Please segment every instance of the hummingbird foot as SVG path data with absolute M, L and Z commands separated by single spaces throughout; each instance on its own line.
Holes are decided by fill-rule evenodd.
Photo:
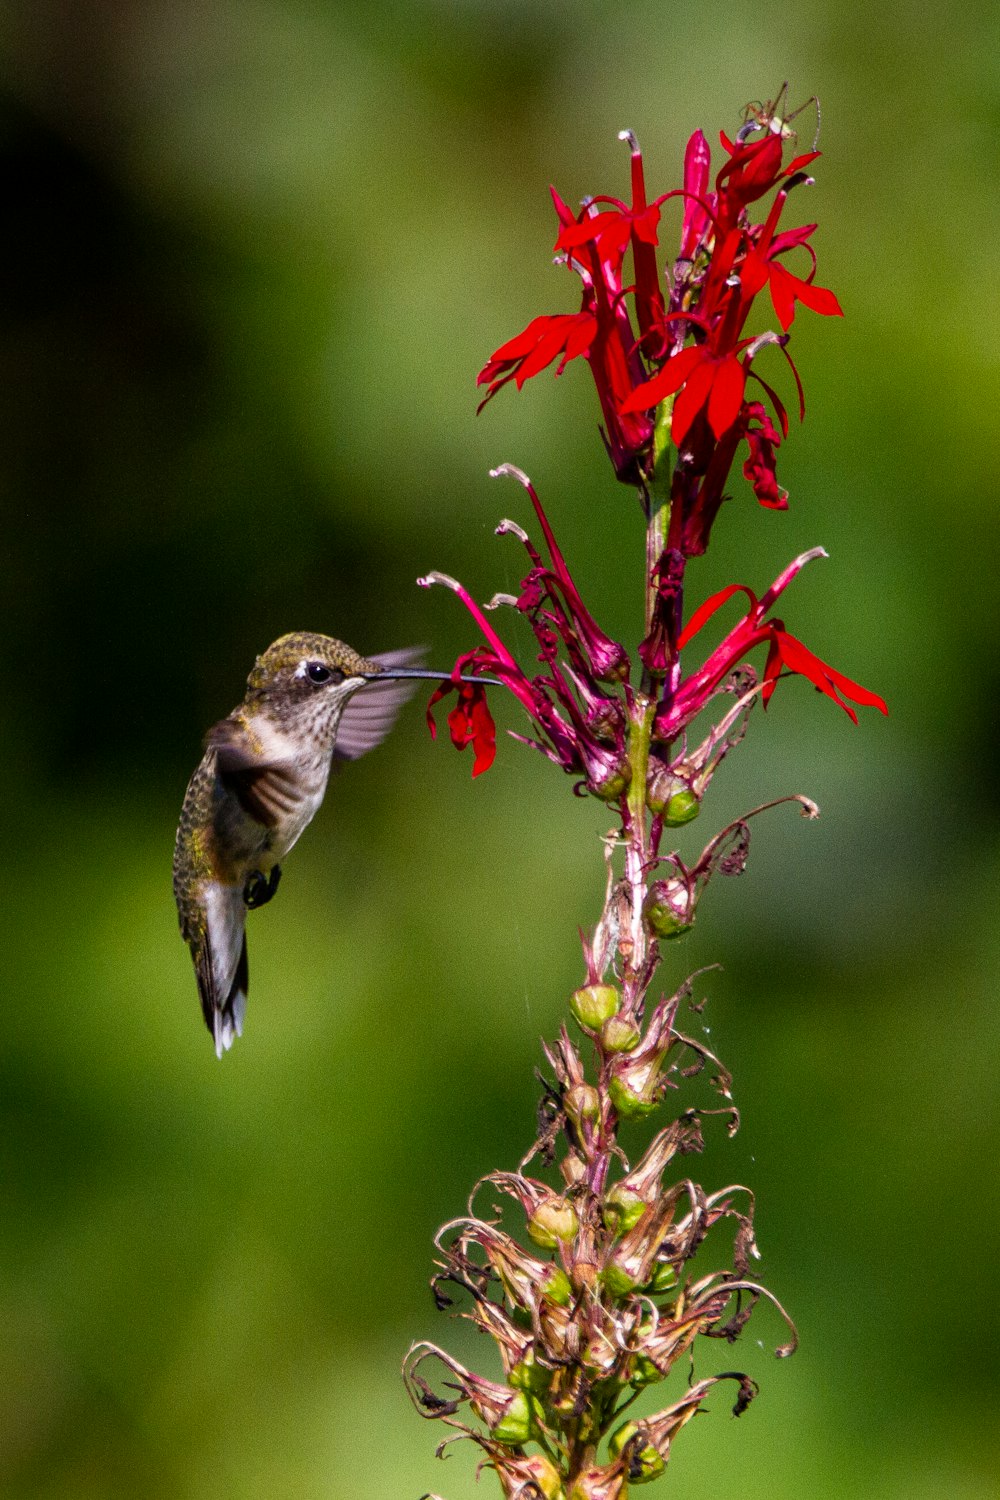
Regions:
M 275 896 L 281 876 L 281 867 L 275 864 L 267 877 L 259 870 L 252 871 L 248 877 L 243 890 L 244 903 L 248 909 L 256 909 L 268 903 Z

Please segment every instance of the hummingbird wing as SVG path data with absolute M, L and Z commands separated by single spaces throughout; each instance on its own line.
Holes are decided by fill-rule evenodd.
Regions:
M 416 691 L 420 681 L 390 678 L 383 682 L 377 680 L 367 683 L 352 696 L 344 707 L 337 731 L 334 754 L 337 759 L 354 760 L 375 747 L 388 735 L 402 706 Z M 371 656 L 368 660 L 388 671 L 395 669 L 418 668 L 424 666 L 425 654 L 421 647 L 400 649 Z
M 300 779 L 293 761 L 269 758 L 243 723 L 237 718 L 230 717 L 219 722 L 208 731 L 205 740 L 206 748 L 215 752 L 217 774 L 225 786 L 231 790 L 246 813 L 264 827 L 273 827 L 296 810 L 302 798 Z

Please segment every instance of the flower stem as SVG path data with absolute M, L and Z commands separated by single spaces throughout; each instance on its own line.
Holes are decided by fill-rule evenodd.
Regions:
M 663 401 L 657 409 L 653 438 L 653 471 L 649 491 L 646 560 L 645 629 L 647 634 L 651 627 L 657 592 L 655 571 L 666 544 L 670 510 L 671 468 L 670 433 L 674 396 L 670 396 Z
M 628 747 L 631 777 L 623 808 L 623 829 L 625 836 L 625 876 L 630 896 L 630 944 L 623 976 L 626 1005 L 638 1004 L 643 988 L 641 977 L 646 965 L 646 935 L 643 918 L 647 874 L 650 864 L 646 794 L 650 741 L 656 709 L 656 700 L 636 693 L 630 709 Z

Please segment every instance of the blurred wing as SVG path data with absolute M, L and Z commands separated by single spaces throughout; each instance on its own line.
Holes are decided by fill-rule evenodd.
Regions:
M 302 798 L 300 779 L 291 761 L 268 761 L 255 746 L 244 725 L 238 719 L 228 718 L 213 726 L 205 737 L 206 748 L 215 752 L 217 774 L 225 786 L 231 790 L 246 813 L 265 827 L 273 827 L 295 810 Z
M 402 706 L 415 692 L 420 684 L 419 680 L 389 679 L 383 682 L 374 681 L 361 688 L 350 698 L 343 711 L 336 736 L 335 758 L 353 760 L 375 747 L 388 735 Z M 425 665 L 423 648 L 405 648 L 372 656 L 368 659 L 388 672 L 394 669 L 421 668 Z

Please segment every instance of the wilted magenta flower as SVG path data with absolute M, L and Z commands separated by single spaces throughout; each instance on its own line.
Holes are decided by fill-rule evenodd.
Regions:
M 621 701 L 607 690 L 628 675 L 630 664 L 624 648 L 600 630 L 581 598 L 535 491 L 527 477 L 512 465 L 504 465 L 494 474 L 515 477 L 529 495 L 544 536 L 549 559 L 546 563 L 525 532 L 512 522 L 501 523 L 498 534 L 514 534 L 526 549 L 531 566 L 518 595 L 498 598 L 493 605 L 509 604 L 527 619 L 537 640 L 542 671 L 530 677 L 519 665 L 483 612 L 460 583 L 444 574 L 432 573 L 418 581 L 423 585 L 442 584 L 455 592 L 475 619 L 487 643 L 462 656 L 449 683 L 443 683 L 431 699 L 431 707 L 455 687 L 463 692 L 452 728 L 453 740 L 461 748 L 471 741 L 477 744 L 476 774 L 492 761 L 491 727 L 481 688 L 456 681 L 460 673 L 489 673 L 500 678 L 526 709 L 542 738 L 526 740 L 570 774 L 580 775 L 588 790 L 608 799 L 618 796 L 628 782 L 625 748 L 625 716 Z
M 626 730 L 632 696 L 629 660 L 623 647 L 602 632 L 589 614 L 569 573 L 533 488 L 521 471 L 505 466 L 528 490 L 547 540 L 552 565 L 545 565 L 525 532 L 507 521 L 497 531 L 518 535 L 533 564 L 518 596 L 502 599 L 530 620 L 544 670 L 531 678 L 522 670 L 480 608 L 459 583 L 443 574 L 429 574 L 421 584 L 443 583 L 457 593 L 485 635 L 487 643 L 459 657 L 451 680 L 435 691 L 427 714 L 434 733 L 430 709 L 455 687 L 461 698 L 449 718 L 453 742 L 460 750 L 472 742 L 477 752 L 473 775 L 489 768 L 495 753 L 495 730 L 482 687 L 458 681 L 460 674 L 477 671 L 497 675 L 524 706 L 543 738 L 516 737 L 534 746 L 569 773 L 580 776 L 585 788 L 608 802 L 626 795 L 631 777 Z M 693 614 L 676 641 L 679 653 L 733 595 L 745 593 L 751 608 L 697 670 L 663 683 L 654 723 L 654 739 L 670 744 L 706 707 L 725 679 L 758 645 L 768 645 L 760 696 L 766 706 L 783 675 L 802 675 L 858 722 L 852 703 L 888 711 L 882 698 L 819 659 L 769 611 L 806 563 L 826 553 L 815 547 L 794 560 L 759 599 L 746 585 L 732 584 L 710 597 Z M 620 696 L 608 691 L 611 685 L 619 687 Z

